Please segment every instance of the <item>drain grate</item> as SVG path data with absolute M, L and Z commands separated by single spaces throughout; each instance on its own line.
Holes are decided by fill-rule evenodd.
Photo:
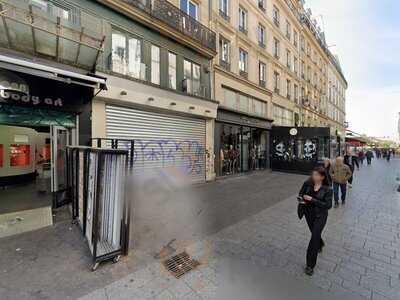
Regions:
M 186 252 L 182 252 L 164 261 L 163 264 L 168 271 L 177 278 L 179 278 L 183 275 L 196 268 L 196 267 L 201 264 L 197 261 L 191 258 Z

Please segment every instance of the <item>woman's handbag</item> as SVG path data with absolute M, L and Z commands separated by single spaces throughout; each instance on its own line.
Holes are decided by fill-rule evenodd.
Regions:
M 299 196 L 297 199 L 299 202 L 297 210 L 297 213 L 300 220 L 302 219 L 305 213 L 305 203 L 304 203 L 302 198 Z

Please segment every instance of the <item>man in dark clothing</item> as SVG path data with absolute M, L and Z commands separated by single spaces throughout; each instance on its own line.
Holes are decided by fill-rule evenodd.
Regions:
M 373 156 L 373 152 L 370 150 L 369 149 L 366 153 L 367 163 L 369 165 L 371 165 L 371 163 Z

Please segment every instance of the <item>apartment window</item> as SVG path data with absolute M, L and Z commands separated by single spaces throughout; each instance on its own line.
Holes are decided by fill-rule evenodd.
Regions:
M 288 40 L 291 40 L 291 32 L 292 28 L 291 30 L 291 25 L 287 19 L 286 24 L 286 36 Z
M 258 27 L 258 40 L 259 44 L 261 47 L 265 47 L 265 27 L 263 25 L 259 24 Z
M 294 98 L 297 103 L 299 98 L 298 91 L 298 85 L 294 84 Z
M 242 49 L 239 49 L 239 69 L 240 73 L 246 73 L 247 75 L 248 65 L 248 53 Z
M 275 71 L 274 74 L 274 91 L 279 94 L 280 90 L 280 75 L 279 73 Z
M 220 50 L 219 48 L 220 54 L 220 64 L 225 67 L 229 67 L 230 61 L 230 42 L 226 39 L 221 36 L 220 37 L 219 44 Z
M 293 117 L 293 112 L 282 107 L 275 105 L 273 106 L 274 124 L 282 126 L 293 126 L 294 122 Z
M 298 61 L 297 57 L 294 57 L 294 64 L 293 62 L 294 67 L 294 71 L 297 75 L 298 73 Z
M 180 9 L 186 13 L 193 18 L 197 20 L 198 20 L 198 4 L 190 0 L 180 0 Z
M 118 73 L 132 77 L 138 79 L 145 80 L 146 76 L 146 66 L 142 62 L 142 44 L 141 40 L 129 36 L 122 33 L 116 32 L 112 32 L 112 44 L 111 67 L 112 71 Z
M 305 65 L 304 61 L 301 61 L 300 69 L 301 73 L 301 76 L 304 80 L 305 78 Z
M 184 89 L 187 93 L 199 96 L 201 96 L 200 74 L 200 65 L 198 65 L 190 61 L 186 60 L 184 60 Z
M 266 11 L 266 7 L 265 0 L 258 0 L 258 6 L 261 10 L 265 12 Z
M 265 87 L 266 87 L 266 64 L 262 62 L 259 62 L 259 82 L 260 86 Z
M 273 8 L 273 20 L 275 24 L 275 25 L 279 27 L 280 23 L 280 14 L 279 10 L 275 5 Z
M 274 56 L 279 59 L 280 55 L 280 43 L 278 39 L 274 38 Z
M 288 78 L 286 81 L 286 94 L 288 99 L 291 99 L 291 82 Z
M 239 7 L 239 30 L 242 32 L 247 34 L 247 11 L 241 7 Z
M 229 0 L 220 0 L 220 9 L 219 7 L 220 14 L 224 19 L 229 21 Z
M 156 46 L 152 45 L 151 48 L 151 83 L 159 85 L 160 83 L 160 48 Z
M 286 58 L 287 66 L 290 70 L 291 68 L 291 53 L 287 48 L 286 53 Z
M 301 50 L 303 50 L 304 52 L 305 48 L 305 39 L 303 35 L 301 35 L 300 38 L 300 44 Z
M 307 46 L 306 51 L 307 56 L 309 56 L 310 58 L 311 52 L 311 47 L 309 42 L 307 42 Z
M 59 17 L 60 19 L 69 21 L 75 24 L 79 24 L 80 22 L 80 16 L 77 10 L 76 9 L 72 9 L 63 5 L 60 3 L 56 4 L 47 0 L 29 0 L 30 4 L 34 7 L 39 9 L 48 14 L 55 17 Z
M 173 53 L 169 52 L 168 55 L 168 65 L 169 83 L 169 88 L 174 89 L 176 89 L 176 55 Z
M 308 66 L 307 71 L 307 79 L 310 83 L 311 81 L 311 77 L 312 75 L 310 66 Z
M 293 33 L 293 44 L 297 49 L 298 45 L 298 35 L 297 31 L 294 30 Z

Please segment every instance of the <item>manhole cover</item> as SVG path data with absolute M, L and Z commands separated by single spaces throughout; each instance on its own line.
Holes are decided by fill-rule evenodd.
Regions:
M 177 278 L 178 278 L 192 270 L 197 267 L 200 263 L 197 261 L 191 258 L 186 252 L 182 252 L 164 261 L 163 264 L 168 271 Z

